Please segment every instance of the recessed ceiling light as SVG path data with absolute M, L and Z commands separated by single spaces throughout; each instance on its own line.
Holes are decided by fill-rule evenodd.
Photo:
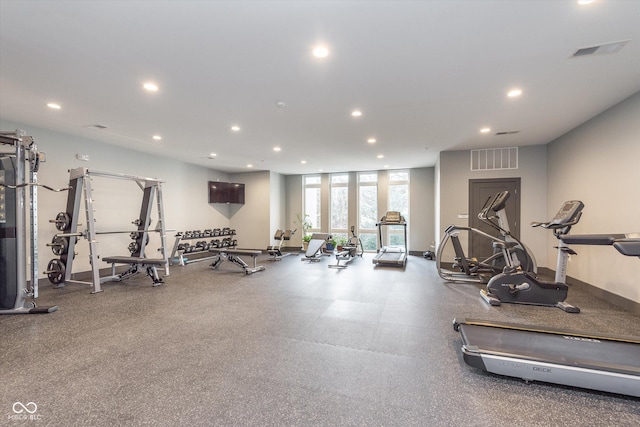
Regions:
M 324 58 L 328 56 L 329 52 L 328 48 L 325 46 L 316 46 L 313 50 L 312 52 L 315 57 L 320 58 Z
M 488 133 L 492 130 L 488 127 L 483 127 L 485 128 L 481 128 L 480 131 L 482 133 Z
M 212 152 L 209 154 L 209 158 L 216 158 L 217 156 L 217 154 L 213 152 Z
M 47 103 L 46 106 L 52 109 L 57 109 L 57 110 L 61 109 L 61 106 L 59 104 L 55 103 Z
M 387 169 L 389 168 L 389 165 L 384 165 L 384 168 Z
M 517 97 L 521 95 L 522 94 L 522 90 L 520 89 L 511 89 L 507 94 L 508 97 Z
M 148 91 L 154 92 L 158 91 L 159 88 L 158 87 L 155 83 L 151 82 L 147 82 L 143 84 L 144 89 L 145 89 Z
M 273 151 L 278 152 L 282 151 L 281 150 L 281 147 L 277 146 L 275 146 L 274 148 L 273 146 Z
M 579 0 L 576 2 L 580 5 L 585 5 L 595 2 L 595 0 Z
M 159 135 L 154 135 L 153 134 L 152 139 L 160 141 L 158 140 L 162 140 L 162 137 Z
M 368 141 L 367 142 L 370 144 L 376 143 L 376 139 L 374 138 L 370 138 L 366 140 Z
M 353 110 L 351 113 L 352 116 L 354 117 L 358 117 L 362 116 L 362 112 L 359 110 Z
M 380 159 L 384 158 L 384 155 L 380 154 L 376 156 L 378 157 L 376 158 Z
M 240 127 L 236 125 L 232 125 L 230 129 L 235 132 L 236 132 L 240 131 Z
M 323 169 L 318 169 L 319 172 L 323 172 Z
M 302 160 L 301 163 L 301 164 L 305 164 L 308 162 L 306 160 Z
M 253 168 L 253 164 L 247 164 L 247 168 Z

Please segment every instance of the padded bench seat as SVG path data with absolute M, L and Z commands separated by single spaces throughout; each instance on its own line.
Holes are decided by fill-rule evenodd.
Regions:
M 153 259 L 141 257 L 112 256 L 102 258 L 103 261 L 111 264 L 112 270 L 112 278 L 116 278 L 116 280 L 124 280 L 131 277 L 139 272 L 139 267 L 146 268 L 147 275 L 152 279 L 154 287 L 161 285 L 163 281 L 158 274 L 156 266 L 167 266 L 167 262 L 163 259 Z M 127 271 L 118 275 L 115 274 L 115 264 L 124 264 L 132 266 Z
M 257 257 L 262 254 L 261 250 L 226 248 L 210 248 L 209 252 L 216 254 L 214 261 L 211 266 L 215 271 L 219 267 L 223 260 L 225 259 L 243 269 L 246 274 L 251 274 L 260 271 L 264 271 L 266 267 L 257 265 Z M 247 256 L 251 256 L 253 260 L 253 267 L 250 266 L 239 257 L 242 255 Z
M 104 257 L 101 259 L 105 262 L 113 264 L 135 264 L 152 265 L 161 266 L 165 265 L 165 259 L 153 259 L 138 257 L 114 256 L 110 257 Z
M 238 249 L 224 248 L 213 248 L 209 249 L 209 253 L 210 252 L 219 254 L 222 253 L 237 255 L 248 255 L 254 257 L 254 258 L 262 254 L 261 250 Z

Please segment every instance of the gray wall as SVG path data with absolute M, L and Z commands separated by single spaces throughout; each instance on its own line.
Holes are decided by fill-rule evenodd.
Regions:
M 436 179 L 439 183 L 439 221 L 436 225 L 437 238 L 440 239 L 442 231 L 448 226 L 453 224 L 464 226 L 470 225 L 468 219 L 458 218 L 458 215 L 477 215 L 477 212 L 469 212 L 469 179 L 507 178 L 516 177 L 521 177 L 521 239 L 533 252 L 540 266 L 546 266 L 547 255 L 550 245 L 547 236 L 550 232 L 536 228 L 528 227 L 531 221 L 544 221 L 550 219 L 547 207 L 547 149 L 546 145 L 519 147 L 519 168 L 514 170 L 470 171 L 470 151 L 464 151 L 444 152 L 440 153 L 438 164 L 439 175 Z M 555 268 L 554 262 L 550 267 Z
M 277 243 L 273 240 L 273 236 L 278 229 L 289 229 L 286 225 L 286 199 L 285 195 L 286 193 L 285 180 L 284 176 L 274 172 L 270 172 L 270 238 L 275 245 Z
M 22 129 L 35 138 L 39 150 L 47 153 L 47 162 L 41 165 L 38 175 L 39 182 L 57 188 L 67 187 L 69 180 L 69 169 L 86 167 L 92 170 L 158 178 L 166 181 L 162 186 L 164 205 L 165 227 L 180 231 L 230 226 L 227 205 L 220 208 L 208 204 L 207 193 L 207 181 L 228 181 L 228 175 L 209 169 L 187 164 L 170 159 L 106 145 L 86 139 L 62 134 L 18 123 L 2 120 L 0 126 L 3 131 Z M 96 177 L 92 182 L 96 224 L 96 231 L 132 230 L 136 228 L 130 223 L 138 217 L 143 194 L 134 182 Z M 39 250 L 40 271 L 44 270 L 49 260 L 55 257 L 47 245 L 56 231 L 54 225 L 48 222 L 66 208 L 67 193 L 54 193 L 41 188 L 38 192 Z M 102 235 L 98 244 L 99 256 L 129 255 L 127 247 L 131 241 L 128 234 Z M 90 270 L 88 241 L 80 239 L 73 268 L 73 272 Z M 159 237 L 152 235 L 147 251 L 148 257 L 158 257 Z M 76 153 L 89 154 L 89 162 L 81 162 L 75 158 Z M 83 204 L 81 208 L 81 230 L 87 229 Z M 167 245 L 173 247 L 175 232 L 168 232 Z M 154 225 L 158 217 L 154 206 L 153 213 Z
M 547 216 L 553 215 L 558 206 L 565 200 L 578 199 L 585 203 L 582 219 L 572 230 L 572 234 L 591 233 L 615 233 L 640 232 L 640 96 L 639 92 L 549 144 L 548 149 L 548 205 Z M 621 256 L 614 248 L 605 246 L 573 246 L 579 255 L 572 257 L 567 273 L 571 276 L 636 302 L 640 302 L 640 287 L 637 280 L 640 262 L 638 258 Z M 549 265 L 553 261 L 555 254 L 550 252 L 547 258 Z M 548 239 L 547 245 L 551 245 L 553 239 Z
M 266 171 L 234 174 L 230 175 L 233 182 L 245 183 L 245 204 L 236 207 L 234 212 L 230 219 L 230 226 L 237 230 L 238 247 L 242 248 L 259 249 L 266 249 L 270 243 L 272 235 L 271 226 L 271 203 L 270 172 Z
M 435 196 L 435 168 L 432 167 L 428 168 L 418 168 L 410 170 L 410 229 L 411 233 L 410 238 L 411 246 L 410 250 L 423 252 L 430 249 L 431 244 L 435 242 L 435 208 L 434 204 Z
M 285 228 L 297 229 L 295 234 L 286 246 L 298 247 L 302 247 L 302 227 L 297 221 L 297 215 L 302 212 L 302 199 L 303 195 L 302 182 L 302 175 L 289 175 L 285 177 L 285 189 L 286 209 L 285 220 L 286 224 Z

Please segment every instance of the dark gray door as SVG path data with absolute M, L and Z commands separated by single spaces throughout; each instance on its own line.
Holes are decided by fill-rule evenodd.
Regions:
M 494 236 L 499 235 L 498 231 L 479 220 L 477 216 L 488 199 L 501 191 L 508 190 L 510 194 L 506 204 L 506 211 L 511 234 L 519 239 L 520 233 L 520 178 L 504 178 L 500 179 L 475 179 L 469 180 L 469 226 L 480 230 Z M 473 232 L 470 236 L 469 247 L 469 254 L 474 257 L 481 259 L 491 256 L 493 253 L 493 247 L 488 239 L 481 237 L 474 237 Z

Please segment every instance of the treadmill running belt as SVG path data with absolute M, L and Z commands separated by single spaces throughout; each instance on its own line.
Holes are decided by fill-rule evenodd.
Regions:
M 516 355 L 520 358 L 536 361 L 586 368 L 605 369 L 609 371 L 640 376 L 640 345 L 634 343 L 602 340 L 604 339 L 578 337 L 570 334 L 565 335 L 551 334 L 540 332 L 496 328 L 476 325 L 461 325 L 461 334 L 465 345 L 477 347 L 479 352 L 504 355 Z
M 454 319 L 454 329 L 459 332 L 463 342 L 462 351 L 464 361 L 469 365 L 487 372 L 512 377 L 521 378 L 526 381 L 538 381 L 640 397 L 640 338 L 609 334 L 594 334 L 550 328 L 543 329 L 525 325 L 465 319 L 460 321 Z

